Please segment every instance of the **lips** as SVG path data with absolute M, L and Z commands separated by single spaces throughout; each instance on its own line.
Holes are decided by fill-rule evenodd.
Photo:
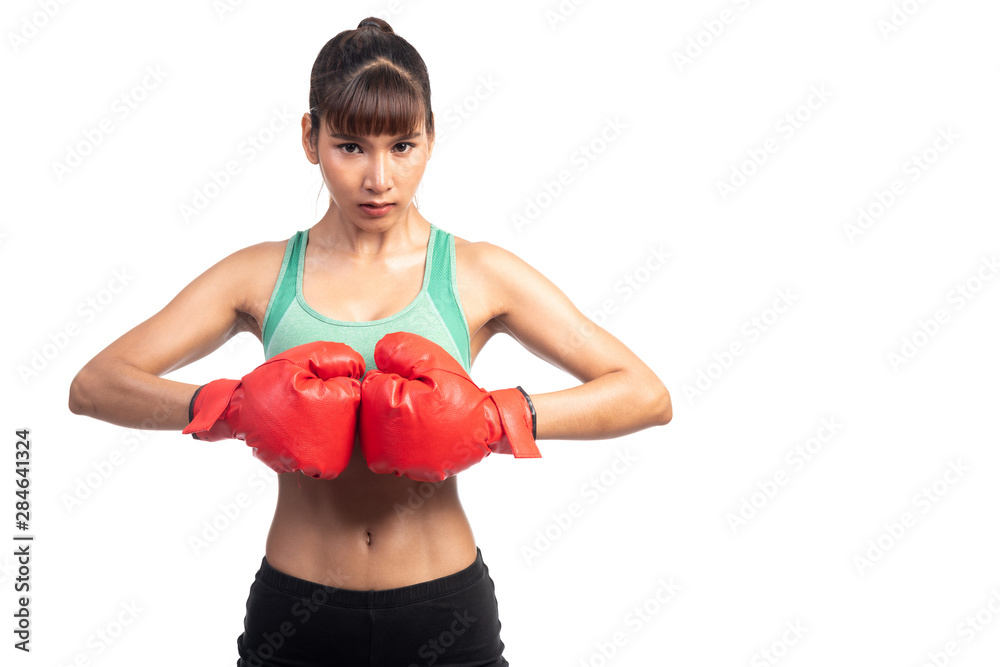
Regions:
M 360 207 L 367 215 L 375 217 L 383 216 L 391 210 L 394 204 L 387 202 L 367 202 L 360 205 Z

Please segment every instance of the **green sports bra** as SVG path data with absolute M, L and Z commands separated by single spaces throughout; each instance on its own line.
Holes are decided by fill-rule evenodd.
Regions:
M 281 268 L 264 317 L 263 328 L 263 343 L 266 360 L 296 345 L 320 340 L 339 342 L 349 345 L 365 359 L 366 371 L 376 368 L 373 355 L 376 343 L 386 334 L 399 331 L 416 333 L 442 346 L 471 374 L 471 351 L 468 325 L 458 297 L 454 240 L 452 235 L 432 225 L 427 248 L 422 286 L 419 293 L 406 307 L 389 317 L 370 321 L 346 321 L 331 319 L 315 311 L 304 299 L 302 290 L 305 250 L 308 239 L 308 230 L 299 231 L 288 240 Z

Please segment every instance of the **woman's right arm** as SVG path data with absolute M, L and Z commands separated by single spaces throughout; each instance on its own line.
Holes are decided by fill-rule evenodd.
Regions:
M 120 337 L 99 353 L 78 372 L 70 386 L 69 409 L 76 414 L 88 416 L 125 427 L 164 430 L 182 430 L 188 423 L 188 406 L 198 385 L 167 380 L 159 377 L 201 358 L 215 350 L 237 333 L 248 330 L 260 336 L 259 324 L 248 312 L 251 299 L 274 282 L 282 258 L 273 243 L 263 243 L 233 253 L 197 277 L 160 311 Z

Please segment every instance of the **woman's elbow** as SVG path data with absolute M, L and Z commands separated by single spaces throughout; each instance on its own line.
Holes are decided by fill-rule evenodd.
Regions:
M 629 383 L 631 390 L 629 401 L 630 405 L 634 406 L 639 428 L 643 429 L 668 424 L 672 419 L 672 403 L 670 393 L 660 379 L 650 372 L 632 379 Z
M 645 405 L 646 418 L 651 426 L 662 426 L 669 423 L 674 417 L 674 407 L 670 400 L 670 393 L 667 388 L 659 378 L 651 373 L 638 386 L 642 387 L 642 394 L 646 400 L 639 403 L 639 405 Z
M 672 401 L 668 390 L 663 386 L 662 393 L 656 403 L 657 407 L 656 416 L 656 425 L 667 425 L 672 419 Z
M 647 395 L 650 397 L 647 410 L 649 417 L 651 426 L 660 426 L 668 424 L 672 419 L 672 405 L 670 393 L 662 383 L 656 382 L 648 391 Z
M 68 404 L 69 409 L 73 414 L 87 416 L 92 416 L 95 411 L 95 405 L 93 400 L 92 381 L 92 373 L 86 366 L 77 373 L 70 385 Z

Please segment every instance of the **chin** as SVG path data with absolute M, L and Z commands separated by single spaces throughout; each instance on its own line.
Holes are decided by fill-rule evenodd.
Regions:
M 357 216 L 353 216 L 351 219 L 357 227 L 363 230 L 371 232 L 379 232 L 387 230 L 400 220 L 400 216 L 395 214 L 390 214 L 380 218 L 370 218 L 359 212 Z

